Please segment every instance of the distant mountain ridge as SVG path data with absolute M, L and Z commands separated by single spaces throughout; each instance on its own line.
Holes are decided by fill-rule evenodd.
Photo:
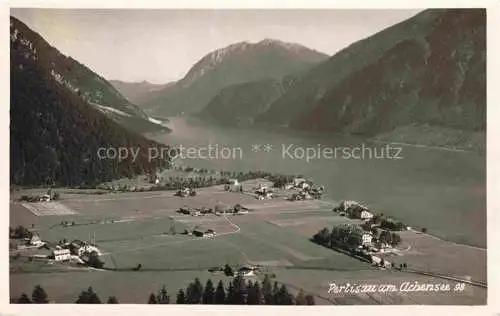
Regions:
M 164 91 L 175 84 L 175 82 L 168 83 L 164 84 L 154 84 L 147 81 L 135 82 L 127 82 L 119 80 L 109 80 L 110 84 L 112 84 L 116 90 L 122 94 L 127 100 L 135 104 L 139 105 L 153 98 L 162 91 Z
M 261 114 L 266 112 L 274 101 L 281 97 L 298 80 L 297 75 L 288 75 L 281 79 L 264 79 L 230 86 L 223 89 L 219 92 L 199 114 L 199 117 L 210 120 L 215 123 L 230 126 L 250 126 L 254 124 L 254 119 Z
M 287 43 L 275 40 L 266 39 L 257 43 L 240 42 L 221 49 L 216 50 L 206 55 L 192 67 L 184 77 L 162 94 L 144 103 L 144 108 L 153 113 L 166 116 L 168 115 L 189 114 L 201 111 L 220 90 L 228 86 L 264 79 L 279 79 L 284 76 L 295 72 L 307 69 L 320 62 L 326 60 L 328 56 L 298 44 Z
M 473 132 L 484 132 L 486 128 L 486 14 L 484 9 L 431 9 L 351 45 L 302 75 L 287 92 L 273 103 L 268 110 L 257 117 L 256 122 L 305 130 L 354 134 L 373 136 L 405 126 L 416 126 L 415 132 L 434 129 L 418 129 L 419 124 Z M 408 127 L 405 132 L 409 139 L 411 134 Z
M 10 32 L 11 44 L 16 49 L 22 51 L 22 54 L 29 55 L 36 55 L 39 62 L 59 84 L 84 100 L 90 105 L 98 109 L 114 120 L 129 128 L 140 132 L 158 130 L 164 129 L 164 127 L 150 122 L 145 112 L 134 104 L 125 99 L 111 84 L 84 65 L 70 57 L 64 55 L 45 41 L 42 37 L 16 18 L 10 17 Z

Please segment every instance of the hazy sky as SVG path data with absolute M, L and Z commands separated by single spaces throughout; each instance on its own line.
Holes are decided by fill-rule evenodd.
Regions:
M 415 15 L 421 10 L 211 10 L 128 10 L 36 9 L 12 9 L 11 14 L 18 18 L 44 37 L 49 43 L 65 54 L 73 57 L 107 79 L 117 79 L 127 81 L 140 81 L 145 80 L 156 83 L 164 83 L 182 78 L 193 64 L 211 51 L 242 41 L 257 42 L 265 38 L 271 38 L 289 42 L 295 42 L 331 55 L 353 42 L 371 35 L 389 26 Z

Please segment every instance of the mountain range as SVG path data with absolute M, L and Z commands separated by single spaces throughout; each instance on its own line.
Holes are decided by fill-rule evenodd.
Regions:
M 343 132 L 370 135 L 390 131 L 398 127 L 413 124 L 427 124 L 473 131 L 484 131 L 486 126 L 486 15 L 484 10 L 472 9 L 437 10 L 425 11 L 408 20 L 393 26 L 371 37 L 350 46 L 307 73 L 284 95 L 271 105 L 270 110 L 260 116 L 258 120 L 269 123 L 286 125 L 298 129 Z
M 152 171 L 169 163 L 164 161 L 149 161 L 141 154 L 136 161 L 118 161 L 96 159 L 95 154 L 99 147 L 146 147 L 159 146 L 136 133 L 169 130 L 150 116 L 195 115 L 217 124 L 267 126 L 328 133 L 354 134 L 386 141 L 483 150 L 485 146 L 486 116 L 486 11 L 482 9 L 433 9 L 425 11 L 353 44 L 330 56 L 297 44 L 268 39 L 256 43 L 242 42 L 210 52 L 198 61 L 180 81 L 159 85 L 143 82 L 129 83 L 118 81 L 108 81 L 74 59 L 64 55 L 16 18 L 10 18 L 11 62 L 11 182 L 21 184 L 54 184 L 76 185 L 92 183 Z
M 126 99 L 105 79 L 71 57 L 66 56 L 54 47 L 51 46 L 48 42 L 18 19 L 11 17 L 10 22 L 10 32 L 11 42 L 14 48 L 24 55 L 36 54 L 37 58 L 37 62 L 47 69 L 54 80 L 112 119 L 132 130 L 139 132 L 169 130 L 165 127 L 150 121 L 148 116 L 142 109 Z
M 104 181 L 133 175 L 153 172 L 168 165 L 168 161 L 160 159 L 148 159 L 147 148 L 160 146 L 114 121 L 118 117 L 123 115 L 115 112 L 128 114 L 131 119 L 119 122 L 135 123 L 144 121 L 143 127 L 150 125 L 144 112 L 126 100 L 109 85 L 106 81 L 75 61 L 60 54 L 36 34 L 15 18 L 10 18 L 10 94 L 11 98 L 10 109 L 10 179 L 12 184 L 29 185 L 66 185 L 71 186 L 92 185 Z M 125 159 L 101 159 L 97 152 L 101 149 L 133 148 L 138 153 L 135 160 L 131 155 Z
M 278 40 L 266 39 L 256 43 L 240 42 L 221 49 L 216 50 L 206 55 L 194 65 L 182 79 L 162 90 L 156 96 L 141 104 L 143 108 L 152 113 L 163 116 L 189 114 L 201 111 L 220 90 L 228 86 L 264 79 L 279 79 L 286 75 L 305 70 L 318 63 L 327 59 L 328 55 L 312 50 L 298 44 L 282 42 Z
M 242 123 L 284 127 L 301 130 L 369 136 L 380 140 L 484 150 L 486 123 L 486 12 L 480 9 L 434 9 L 424 11 L 411 18 L 345 48 L 327 60 L 301 72 L 281 79 L 266 79 L 225 87 L 210 101 L 201 113 L 202 117 L 221 124 L 237 125 Z

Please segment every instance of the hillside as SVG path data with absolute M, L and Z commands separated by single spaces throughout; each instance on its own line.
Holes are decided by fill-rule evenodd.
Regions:
M 210 53 L 205 56 L 191 68 L 184 78 L 178 81 L 174 86 L 170 87 L 160 95 L 144 103 L 143 108 L 156 114 L 165 116 L 196 113 L 200 111 L 205 106 L 224 88 L 232 85 L 265 79 L 278 79 L 288 74 L 307 69 L 320 62 L 326 60 L 327 55 L 311 50 L 298 44 L 287 43 L 275 40 L 267 39 L 254 44 L 245 42 L 237 43 Z
M 19 54 L 27 55 L 36 54 L 39 66 L 49 72 L 56 82 L 66 89 L 77 95 L 86 102 L 104 113 L 109 117 L 127 127 L 138 132 L 144 132 L 164 129 L 164 127 L 150 122 L 144 111 L 124 98 L 111 84 L 88 68 L 72 58 L 64 55 L 45 41 L 41 36 L 27 27 L 24 23 L 11 16 L 10 24 L 11 50 L 17 50 Z
M 140 105 L 155 97 L 159 94 L 166 91 L 168 88 L 173 86 L 175 82 L 164 84 L 154 84 L 147 81 L 137 82 L 126 82 L 118 80 L 109 80 L 110 84 L 121 94 L 129 101 L 135 104 Z
M 149 162 L 147 148 L 159 146 L 158 144 L 130 131 L 107 117 L 95 108 L 90 106 L 78 95 L 59 83 L 43 62 L 47 61 L 40 56 L 40 50 L 35 49 L 32 43 L 21 39 L 11 41 L 10 90 L 10 180 L 12 184 L 27 185 L 66 185 L 70 186 L 89 185 L 109 180 L 152 171 L 167 164 L 165 160 L 153 159 Z M 101 148 L 121 148 L 141 148 L 135 161 L 130 157 L 121 161 L 117 159 L 100 159 L 97 152 Z
M 245 125 L 252 125 L 256 116 L 268 110 L 270 105 L 287 91 L 297 79 L 295 75 L 289 75 L 280 80 L 276 79 L 267 79 L 234 85 L 222 89 L 199 114 L 201 118 L 209 120 L 214 123 L 232 126 Z
M 445 10 L 435 9 L 425 11 L 405 21 L 380 32 L 371 37 L 351 45 L 307 73 L 282 97 L 273 103 L 268 111 L 258 117 L 258 121 L 270 124 L 287 126 L 297 129 L 370 135 L 389 132 L 399 127 L 407 126 L 406 130 L 422 125 L 475 132 L 484 132 L 486 127 L 486 10 L 474 9 L 459 9 Z

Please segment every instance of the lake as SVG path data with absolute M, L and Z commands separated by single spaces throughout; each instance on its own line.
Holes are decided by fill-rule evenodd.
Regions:
M 327 197 L 336 200 L 352 199 L 362 202 L 374 210 L 401 220 L 410 226 L 427 228 L 429 233 L 453 241 L 482 247 L 486 247 L 486 157 L 479 153 L 439 150 L 440 149 L 393 145 L 389 148 L 385 145 L 361 138 L 290 131 L 271 131 L 259 129 L 214 126 L 194 118 L 174 117 L 166 125 L 174 131 L 168 134 L 155 135 L 153 139 L 166 144 L 182 145 L 186 151 L 181 163 L 193 167 L 233 171 L 263 170 L 287 174 L 301 174 L 326 188 Z

